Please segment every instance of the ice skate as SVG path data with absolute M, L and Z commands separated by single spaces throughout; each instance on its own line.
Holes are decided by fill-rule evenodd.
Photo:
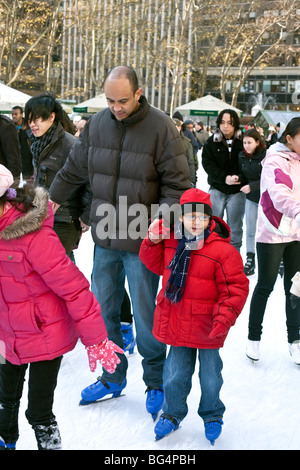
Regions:
M 151 414 L 154 421 L 156 420 L 157 416 L 163 405 L 164 399 L 164 394 L 162 386 L 157 388 L 147 387 L 146 392 L 147 393 L 146 406 L 147 411 Z
M 294 341 L 293 343 L 289 343 L 289 352 L 292 358 L 292 360 L 296 363 L 294 364 L 300 365 L 300 341 Z
M 38 446 L 38 450 L 62 450 L 60 432 L 58 426 L 56 422 L 51 423 L 53 424 L 47 425 L 34 425 L 32 426 L 34 430 Z
M 108 395 L 113 395 L 109 398 L 116 398 L 121 396 L 122 390 L 126 387 L 127 383 L 126 378 L 122 383 L 116 384 L 118 383 L 106 382 L 102 378 L 98 378 L 97 382 L 94 383 L 82 390 L 81 394 L 81 398 L 80 405 L 88 405 L 96 402 L 102 399 Z
M 133 323 L 121 323 L 121 332 L 123 337 L 124 347 L 124 352 L 129 352 L 129 355 L 132 355 L 134 352 L 134 348 L 136 344 L 136 340 L 133 333 Z
M 246 351 L 246 354 L 249 359 L 256 362 L 257 361 L 260 359 L 260 350 L 259 352 L 260 341 L 256 341 L 248 340 Z
M 222 431 L 223 420 L 217 420 L 215 421 L 207 422 L 204 424 L 205 428 L 205 434 L 206 438 L 210 441 L 211 445 L 214 445 L 215 441 L 220 435 Z
M 6 443 L 2 437 L 0 435 L 0 451 L 3 450 L 15 450 L 16 448 L 16 443 Z
M 255 271 L 255 254 L 248 251 L 246 261 L 244 267 L 244 272 L 246 275 L 247 276 L 253 275 Z
M 179 422 L 174 418 L 168 415 L 162 414 L 154 429 L 155 435 L 155 440 L 159 440 L 163 438 L 171 433 L 175 431 L 179 428 Z

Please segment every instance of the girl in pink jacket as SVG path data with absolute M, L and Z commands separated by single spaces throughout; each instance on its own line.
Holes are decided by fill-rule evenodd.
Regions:
M 4 166 L 0 165 L 0 353 L 3 358 L 0 362 L 0 449 L 14 449 L 18 436 L 18 417 L 19 405 L 23 390 L 24 377 L 29 364 L 28 395 L 28 407 L 25 414 L 35 433 L 39 450 L 62 448 L 60 434 L 52 409 L 54 393 L 61 361 L 63 355 L 74 348 L 80 335 L 82 343 L 86 346 L 91 370 L 95 371 L 97 359 L 111 374 L 115 369 L 116 365 L 120 360 L 115 352 L 124 353 L 119 347 L 107 339 L 107 333 L 100 311 L 100 307 L 90 290 L 88 281 L 70 260 L 53 229 L 53 215 L 46 191 L 42 188 L 36 188 L 29 186 L 16 190 L 11 188 L 13 181 L 12 175 Z
M 300 365 L 300 301 L 293 307 L 290 297 L 290 290 L 292 283 L 292 279 L 296 272 L 300 270 L 300 118 L 294 118 L 289 123 L 282 137 L 282 141 L 275 144 L 270 147 L 265 158 L 262 163 L 261 186 L 261 195 L 258 212 L 257 230 L 256 234 L 258 266 L 258 280 L 252 296 L 250 307 L 249 328 L 248 340 L 246 353 L 249 358 L 256 361 L 260 359 L 259 349 L 262 331 L 262 324 L 268 298 L 272 291 L 276 280 L 281 259 L 283 259 L 284 269 L 284 286 L 286 298 L 286 320 L 289 351 L 295 363 Z

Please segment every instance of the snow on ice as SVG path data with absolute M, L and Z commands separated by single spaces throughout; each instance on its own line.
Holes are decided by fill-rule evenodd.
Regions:
M 285 319 L 285 303 L 282 278 L 278 277 L 274 290 L 269 299 L 264 321 L 261 345 L 261 360 L 257 363 L 251 362 L 245 355 L 249 307 L 251 296 L 257 279 L 256 274 L 250 277 L 250 293 L 244 309 L 234 326 L 230 331 L 221 354 L 224 366 L 223 371 L 224 384 L 220 395 L 226 407 L 222 434 L 213 447 L 205 438 L 203 424 L 197 413 L 200 396 L 200 389 L 196 370 L 193 379 L 193 387 L 188 399 L 189 413 L 177 431 L 159 441 L 155 441 L 153 419 L 145 410 L 145 385 L 142 380 L 141 358 L 135 349 L 135 354 L 129 357 L 128 384 L 122 397 L 86 406 L 78 406 L 82 389 L 96 380 L 101 371 L 99 365 L 95 374 L 89 371 L 87 355 L 84 346 L 79 342 L 73 351 L 65 355 L 60 370 L 54 404 L 54 409 L 60 429 L 64 450 L 104 450 L 108 458 L 114 455 L 120 456 L 122 451 L 128 455 L 136 449 L 146 452 L 189 452 L 207 450 L 300 450 L 300 402 L 299 398 L 300 382 L 300 367 L 293 363 L 288 352 Z M 20 412 L 20 437 L 16 448 L 22 450 L 33 450 L 37 448 L 34 434 L 24 415 L 27 403 L 26 382 Z M 89 280 L 92 268 L 93 246 L 90 233 L 83 235 L 79 248 L 75 253 L 77 264 Z M 198 187 L 207 191 L 206 175 L 201 168 L 198 172 Z M 245 245 L 241 252 L 245 260 Z

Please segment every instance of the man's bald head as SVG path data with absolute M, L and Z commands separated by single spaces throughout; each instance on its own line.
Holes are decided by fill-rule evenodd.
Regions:
M 135 93 L 139 88 L 138 79 L 136 73 L 134 69 L 128 66 L 118 66 L 114 68 L 108 73 L 108 74 L 104 83 L 105 87 L 105 83 L 109 80 L 118 80 L 121 78 L 127 78 L 130 83 L 133 93 Z

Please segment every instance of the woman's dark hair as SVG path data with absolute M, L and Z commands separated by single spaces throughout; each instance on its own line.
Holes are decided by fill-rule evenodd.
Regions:
M 55 114 L 55 120 L 57 123 L 60 122 L 66 131 L 72 133 L 72 124 L 68 116 L 64 110 L 63 111 L 62 105 L 58 102 L 53 94 L 49 92 L 39 95 L 33 97 L 28 100 L 25 106 L 25 122 L 26 124 L 39 118 L 43 120 L 47 120 L 50 116 L 53 111 Z
M 231 122 L 235 130 L 235 131 L 239 129 L 240 125 L 240 121 L 238 115 L 235 110 L 229 109 L 223 109 L 219 114 L 216 120 L 216 124 L 219 129 L 224 114 L 229 114 L 231 118 Z
M 286 140 L 287 135 L 289 135 L 293 138 L 298 134 L 300 133 L 300 117 L 298 117 L 291 119 L 291 120 L 288 124 L 280 139 L 281 142 L 286 144 L 287 142 L 287 138 Z
M 259 141 L 259 145 L 257 147 L 255 151 L 255 153 L 260 150 L 262 150 L 266 148 L 266 145 L 264 139 L 260 133 L 257 130 L 253 129 L 249 129 L 243 134 L 243 138 L 245 137 L 249 137 L 254 139 L 255 141 Z
M 0 198 L 0 203 L 4 205 L 7 201 L 8 202 L 17 209 L 21 212 L 27 212 L 34 206 L 33 201 L 36 194 L 34 185 L 30 184 L 26 184 L 21 188 L 15 188 L 16 193 L 16 197 L 13 198 L 9 197 L 9 199 L 7 190 Z

